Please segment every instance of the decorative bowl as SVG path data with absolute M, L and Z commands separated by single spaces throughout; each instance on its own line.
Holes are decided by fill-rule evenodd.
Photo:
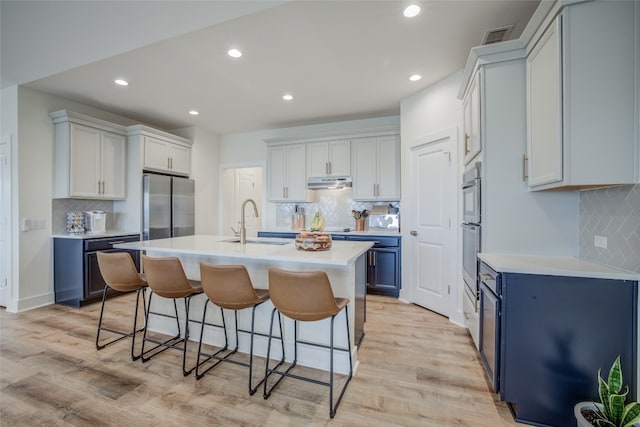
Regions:
M 329 250 L 332 245 L 332 240 L 331 235 L 323 233 L 300 232 L 295 238 L 295 245 L 298 250 L 311 251 L 322 251 Z

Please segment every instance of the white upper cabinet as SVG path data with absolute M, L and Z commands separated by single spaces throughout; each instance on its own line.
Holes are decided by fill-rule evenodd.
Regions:
M 334 176 L 343 176 L 351 174 L 351 163 L 350 159 L 351 149 L 349 140 L 340 140 L 336 141 L 316 142 L 306 144 L 307 167 L 307 177 Z
M 174 175 L 189 176 L 191 169 L 191 149 L 192 141 L 166 132 L 140 125 L 137 125 L 128 127 L 128 133 L 129 137 L 140 143 L 143 148 L 143 170 L 167 173 Z
M 272 146 L 268 147 L 268 197 L 269 201 L 282 202 L 303 202 L 307 200 L 306 177 L 306 169 L 305 165 L 306 157 L 305 144 L 290 144 L 288 145 Z
M 531 190 L 559 189 L 576 189 L 638 182 L 639 164 L 638 118 L 639 80 L 637 73 L 640 55 L 640 40 L 637 36 L 640 17 L 640 2 L 593 1 L 566 5 L 546 28 L 542 28 L 532 41 L 527 60 L 527 158 L 523 163 L 524 175 L 528 175 L 528 184 Z
M 481 91 L 480 87 L 481 71 L 479 70 L 475 75 L 471 82 L 463 100 L 463 108 L 464 112 L 463 116 L 464 140 L 464 163 L 467 164 L 481 151 L 481 120 L 480 101 Z
M 391 201 L 400 199 L 400 150 L 399 137 L 395 135 L 358 138 L 351 141 L 352 156 L 353 200 L 380 200 Z
M 113 200 L 125 199 L 126 195 L 126 148 L 125 127 L 75 113 L 63 110 L 49 113 L 54 122 L 55 134 L 53 198 L 87 198 Z

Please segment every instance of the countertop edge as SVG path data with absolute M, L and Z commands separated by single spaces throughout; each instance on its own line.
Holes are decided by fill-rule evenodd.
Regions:
M 179 254 L 206 256 L 212 256 L 232 258 L 252 260 L 262 260 L 285 261 L 294 263 L 307 264 L 329 265 L 342 267 L 352 265 L 358 257 L 366 253 L 369 248 L 373 246 L 373 242 L 350 242 L 350 244 L 357 244 L 362 245 L 362 248 L 357 250 L 350 256 L 343 259 L 333 259 L 315 258 L 312 256 L 313 252 L 308 252 L 309 258 L 303 258 L 281 253 L 248 253 L 244 252 L 228 251 L 223 247 L 202 249 L 204 248 L 192 248 L 165 246 L 153 246 L 153 242 L 162 243 L 155 240 L 150 241 L 141 241 L 117 244 L 113 248 L 139 250 L 154 253 Z M 237 243 L 226 243 L 229 249 L 238 249 Z M 225 236 L 206 236 L 215 239 L 222 238 Z M 285 246 L 294 247 L 293 241 Z M 298 251 L 293 254 L 299 254 L 305 251 Z M 175 240 L 174 239 L 160 239 L 166 241 Z M 333 242 L 339 245 L 344 242 Z M 226 244 L 218 241 L 214 243 Z M 276 246 L 280 248 L 283 246 Z
M 109 232 L 92 234 L 84 233 L 52 233 L 51 238 L 77 239 L 83 239 L 106 238 L 123 236 L 134 235 L 140 235 L 142 234 L 139 232 L 137 232 L 113 231 L 115 232 Z
M 631 272 L 581 259 L 576 257 L 564 256 L 549 256 L 514 254 L 488 253 L 479 253 L 477 257 L 498 272 L 507 273 L 530 274 L 558 276 L 611 279 L 616 280 L 623 280 L 640 281 L 640 273 Z

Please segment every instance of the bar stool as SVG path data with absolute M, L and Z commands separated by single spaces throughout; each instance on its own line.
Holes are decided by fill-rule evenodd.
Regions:
M 196 368 L 196 379 L 201 379 L 204 375 L 223 361 L 249 367 L 249 379 L 248 384 L 249 392 L 252 396 L 265 379 L 263 378 L 257 385 L 253 386 L 253 360 L 254 334 L 265 336 L 268 335 L 255 332 L 255 312 L 257 307 L 269 299 L 269 291 L 265 289 L 254 289 L 248 271 L 244 265 L 216 265 L 205 262 L 200 262 L 202 288 L 208 298 L 204 305 Z M 224 346 L 211 355 L 202 351 L 202 346 L 205 324 L 224 329 L 225 341 Z M 237 352 L 239 340 L 239 332 L 250 333 L 249 363 L 228 358 Z M 235 345 L 234 349 L 228 349 L 228 339 L 224 313 L 224 309 L 233 310 L 235 323 Z M 222 325 L 206 323 L 206 315 L 209 302 L 219 307 L 222 319 Z M 250 331 L 238 328 L 238 311 L 251 307 L 251 327 Z M 212 359 L 216 361 L 201 373 L 200 369 L 203 365 Z M 280 364 L 284 363 L 284 343 L 282 350 L 283 358 Z M 206 357 L 201 363 L 200 359 L 201 355 Z M 219 355 L 224 351 L 229 351 L 223 356 Z
M 101 350 L 107 346 L 126 338 L 131 337 L 131 359 L 136 360 L 140 358 L 141 354 L 134 354 L 135 341 L 135 337 L 138 332 L 144 331 L 145 327 L 137 330 L 137 323 L 140 295 L 142 295 L 143 303 L 146 318 L 146 306 L 144 300 L 144 290 L 147 286 L 146 280 L 139 274 L 129 252 L 97 252 L 97 259 L 100 272 L 105 282 L 96 337 L 96 349 Z M 103 317 L 108 289 L 113 289 L 119 292 L 127 293 L 136 291 L 136 301 L 133 322 L 133 327 L 131 331 L 122 331 L 102 326 L 103 321 Z M 120 335 L 120 337 L 116 338 L 100 343 L 100 331 L 104 331 L 115 334 Z
M 189 337 L 189 310 L 190 300 L 192 296 L 202 293 L 202 289 L 199 281 L 188 280 L 178 257 L 155 258 L 142 255 L 144 270 L 149 288 L 151 289 L 145 321 L 147 326 L 150 313 L 156 315 L 173 318 L 174 316 L 156 312 L 151 312 L 152 299 L 154 295 L 173 300 L 176 322 L 178 331 L 176 336 L 163 341 L 147 337 L 147 329 L 144 330 L 141 357 L 143 363 L 170 348 L 182 350 L 183 354 L 182 367 L 183 375 L 187 377 L 196 367 L 186 370 L 186 363 L 187 345 Z M 182 337 L 176 300 L 183 297 L 185 309 L 185 326 L 184 335 Z M 155 347 L 145 350 L 145 342 L 155 343 Z
M 270 295 L 274 308 L 271 315 L 270 334 L 268 342 L 264 387 L 264 399 L 267 399 L 275 388 L 286 376 L 322 385 L 329 387 L 329 414 L 332 419 L 353 375 L 348 312 L 348 298 L 334 298 L 327 274 L 323 271 L 291 271 L 270 267 L 269 272 L 269 287 Z M 280 328 L 280 335 L 282 336 L 281 314 L 294 320 L 294 359 L 291 365 L 284 371 L 279 371 L 277 367 L 269 368 L 270 350 L 274 316 L 277 311 Z M 299 342 L 305 344 L 330 350 L 330 359 L 329 382 L 325 382 L 289 373 L 297 364 L 297 346 Z M 302 341 L 298 341 L 298 322 L 318 321 L 331 318 L 330 329 L 330 346 Z M 334 350 L 345 351 L 349 354 L 349 373 L 334 405 L 333 393 L 334 379 Z M 334 318 L 344 309 L 345 313 L 348 349 L 334 347 Z M 267 376 L 274 373 L 281 376 L 271 388 L 267 387 Z

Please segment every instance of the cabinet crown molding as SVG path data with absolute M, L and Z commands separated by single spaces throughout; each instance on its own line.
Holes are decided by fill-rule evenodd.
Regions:
M 392 135 L 399 134 L 400 130 L 400 125 L 390 125 L 373 128 L 358 129 L 321 133 L 310 136 L 291 136 L 263 139 L 266 144 L 280 145 L 300 143 L 317 142 L 327 141 L 331 140 L 348 139 L 373 136 Z
M 171 133 L 146 126 L 145 125 L 138 124 L 126 127 L 126 132 L 127 136 L 136 136 L 138 135 L 147 136 L 167 141 L 168 142 L 181 144 L 190 147 L 193 145 L 193 141 L 189 139 L 181 137 Z
M 49 115 L 55 125 L 56 124 L 66 122 L 70 122 L 92 127 L 98 129 L 115 133 L 122 135 L 127 135 L 127 128 L 124 126 L 103 120 L 79 113 L 74 112 L 62 109 L 54 112 L 50 112 Z

